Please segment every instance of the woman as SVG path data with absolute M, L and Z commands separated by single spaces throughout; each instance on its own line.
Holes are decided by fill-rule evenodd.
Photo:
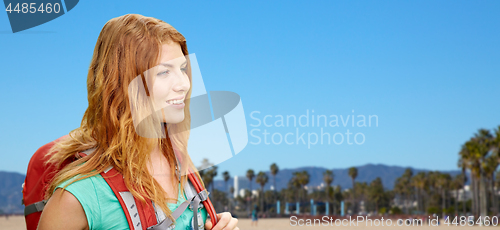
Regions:
M 191 93 L 191 70 L 185 38 L 170 25 L 160 20 L 135 14 L 129 14 L 110 20 L 103 28 L 98 38 L 88 73 L 87 85 L 89 106 L 84 115 L 80 127 L 72 131 L 69 136 L 57 142 L 49 153 L 51 163 L 61 163 L 73 158 L 77 153 L 86 151 L 90 153 L 71 163 L 58 172 L 50 184 L 46 197 L 50 198 L 41 216 L 38 229 L 129 229 L 125 215 L 116 197 L 100 173 L 112 167 L 121 173 L 126 186 L 135 198 L 145 202 L 152 201 L 163 211 L 167 218 L 172 218 L 172 213 L 185 198 L 182 192 L 187 184 L 187 171 L 193 170 L 198 174 L 187 152 L 187 145 L 190 123 L 189 100 Z M 214 226 L 207 219 L 207 211 L 202 209 L 201 213 L 206 229 L 237 229 L 237 219 L 231 217 L 231 213 L 218 214 L 219 222 Z M 175 223 L 176 229 L 189 229 L 194 211 L 186 209 Z M 179 166 L 174 149 L 179 155 Z

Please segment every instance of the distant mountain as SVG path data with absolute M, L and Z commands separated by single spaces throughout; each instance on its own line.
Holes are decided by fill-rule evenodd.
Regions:
M 25 175 L 17 173 L 0 171 L 0 213 L 23 213 L 24 207 L 21 203 L 22 197 L 22 190 L 21 186 L 25 179 Z M 393 189 L 395 180 L 402 175 L 407 167 L 390 166 L 379 164 L 366 164 L 368 165 L 358 166 L 358 176 L 356 179 L 357 182 L 365 182 L 369 183 L 377 177 L 381 178 L 385 189 Z M 281 169 L 276 177 L 276 185 L 279 190 L 286 187 L 294 172 L 305 170 L 309 173 L 310 179 L 309 186 L 319 186 L 323 181 L 323 172 L 327 169 L 322 167 L 303 167 L 292 169 Z M 348 175 L 348 168 L 343 169 L 332 169 L 334 174 L 334 181 L 331 185 L 340 185 L 343 189 L 352 187 L 352 183 L 351 179 Z M 244 175 L 239 176 L 239 189 L 248 188 L 248 181 Z M 214 183 L 216 189 L 225 191 L 224 181 L 217 179 Z M 269 171 L 266 172 L 270 178 L 264 189 L 268 190 L 273 183 L 273 179 Z M 441 171 L 444 173 L 448 173 L 454 176 L 460 173 L 459 169 L 452 171 Z M 255 182 L 255 178 L 252 185 L 253 190 L 261 187 Z M 429 171 L 431 170 L 415 169 L 411 168 L 415 174 L 422 171 Z M 228 188 L 233 186 L 234 180 L 232 177 L 228 182 Z
M 369 183 L 378 177 L 382 179 L 383 184 L 385 188 L 391 190 L 393 189 L 395 180 L 403 174 L 407 167 L 393 166 L 389 166 L 381 164 L 367 164 L 362 166 L 358 166 L 358 175 L 355 182 L 365 182 Z M 306 170 L 310 176 L 310 181 L 308 186 L 319 186 L 323 181 L 323 172 L 328 169 L 321 167 L 300 167 L 302 168 L 288 169 L 281 169 L 276 176 L 276 183 L 277 191 L 287 187 L 288 183 L 292 177 L 293 173 L 294 172 Z M 343 169 L 331 169 L 334 174 L 334 180 L 332 185 L 340 185 L 343 189 L 352 187 L 352 181 L 348 174 L 348 168 Z M 239 184 L 239 189 L 244 188 L 249 188 L 248 180 L 244 174 L 238 178 Z M 223 180 L 216 180 L 214 183 L 215 188 L 219 190 L 225 191 L 225 185 Z M 269 171 L 264 172 L 268 175 L 269 180 L 264 189 L 269 190 L 271 185 L 273 185 L 273 178 Z M 451 171 L 440 171 L 443 173 L 448 173 L 453 176 L 462 173 L 458 170 L 453 170 Z M 413 171 L 414 175 L 420 172 L 427 172 L 433 170 L 415 169 L 410 167 Z M 256 183 L 254 178 L 253 180 L 252 189 L 260 189 L 260 185 Z M 227 184 L 228 189 L 234 184 L 234 180 L 232 177 Z M 223 172 L 219 172 L 220 175 Z M 256 175 L 259 172 L 255 172 Z
M 12 213 L 19 214 L 23 213 L 24 207 L 22 204 L 22 185 L 25 179 L 25 175 L 19 173 L 9 172 L 4 172 L 0 171 L 0 213 Z

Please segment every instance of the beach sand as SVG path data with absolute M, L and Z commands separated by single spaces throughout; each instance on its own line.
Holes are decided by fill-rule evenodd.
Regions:
M 258 226 L 251 226 L 251 219 L 239 219 L 238 227 L 242 230 L 249 230 L 253 229 L 266 230 L 275 230 L 298 229 L 349 229 L 353 230 L 360 229 L 372 229 L 376 230 L 389 229 L 399 229 L 403 230 L 416 229 L 433 229 L 437 228 L 442 229 L 455 229 L 459 227 L 454 226 L 450 226 L 442 225 L 438 227 L 428 226 L 427 225 L 421 226 L 393 226 L 389 227 L 385 226 L 374 227 L 360 226 L 340 227 L 334 226 L 290 226 L 290 219 L 286 218 L 280 218 L 278 219 L 258 219 Z M 23 216 L 11 216 L 7 219 L 4 217 L 0 217 L 0 230 L 25 230 L 26 228 Z M 480 226 L 475 226 L 473 227 L 465 227 L 468 229 L 480 229 Z

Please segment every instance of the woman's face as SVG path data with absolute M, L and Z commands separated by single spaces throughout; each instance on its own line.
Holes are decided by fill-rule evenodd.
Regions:
M 186 72 L 187 64 L 187 60 L 181 49 L 180 44 L 173 42 L 162 44 L 159 65 L 153 68 L 153 81 L 152 94 L 155 111 L 161 110 L 161 114 L 164 122 L 171 124 L 179 123 L 183 121 L 185 116 L 184 110 L 186 95 L 190 88 L 190 81 Z

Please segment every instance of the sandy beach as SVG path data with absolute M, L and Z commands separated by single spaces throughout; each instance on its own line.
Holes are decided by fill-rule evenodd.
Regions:
M 377 230 L 388 229 L 399 229 L 403 230 L 410 229 L 433 229 L 437 228 L 442 229 L 455 229 L 459 227 L 454 226 L 450 226 L 442 225 L 434 227 L 425 225 L 423 226 L 393 226 L 389 227 L 385 226 L 374 227 L 364 226 L 348 226 L 350 227 L 339 226 L 291 226 L 291 221 L 287 218 L 281 218 L 277 219 L 273 218 L 274 219 L 259 219 L 257 226 L 251 226 L 251 219 L 239 219 L 239 228 L 243 230 L 249 229 L 270 230 L 300 229 L 333 229 L 331 228 L 340 229 L 349 229 L 353 230 L 358 229 L 373 229 Z M 0 217 L 0 230 L 25 230 L 26 228 L 23 216 L 10 216 L 8 219 L 4 217 Z M 466 229 L 479 229 L 482 227 L 478 226 L 471 227 L 467 226 Z

